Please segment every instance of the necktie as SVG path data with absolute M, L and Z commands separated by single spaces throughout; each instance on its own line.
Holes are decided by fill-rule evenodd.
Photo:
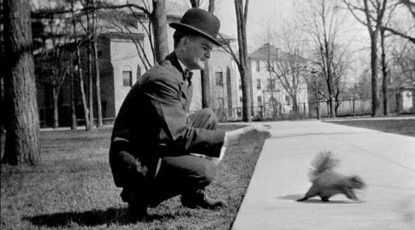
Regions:
M 188 86 L 189 85 L 191 84 L 191 80 L 193 73 L 187 69 L 186 69 L 184 73 L 184 80 L 188 82 Z

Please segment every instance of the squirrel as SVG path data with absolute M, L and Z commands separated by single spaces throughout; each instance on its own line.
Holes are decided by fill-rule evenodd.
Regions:
M 348 198 L 352 200 L 358 201 L 359 200 L 352 189 L 362 189 L 366 186 L 363 180 L 358 176 L 348 176 L 337 173 L 332 170 L 338 165 L 339 161 L 338 159 L 335 159 L 330 151 L 324 151 L 318 154 L 312 163 L 312 168 L 309 174 L 312 185 L 303 198 L 298 199 L 297 201 L 304 201 L 310 198 L 315 196 L 319 196 L 323 202 L 328 202 L 330 197 L 339 194 L 344 194 Z

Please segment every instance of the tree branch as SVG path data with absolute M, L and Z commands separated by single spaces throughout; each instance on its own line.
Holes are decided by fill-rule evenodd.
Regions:
M 382 27 L 382 28 L 387 31 L 395 35 L 397 35 L 408 40 L 412 43 L 415 44 L 415 38 L 398 31 L 392 28 L 385 26 Z

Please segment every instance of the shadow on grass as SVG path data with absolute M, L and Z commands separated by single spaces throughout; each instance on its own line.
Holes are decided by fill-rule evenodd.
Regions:
M 81 226 L 94 226 L 115 224 L 120 225 L 124 225 L 133 224 L 137 222 L 128 218 L 127 211 L 125 208 L 110 208 L 106 210 L 93 210 L 82 212 L 67 212 L 41 215 L 30 217 L 26 217 L 23 219 L 30 221 L 33 225 L 37 226 L 58 227 L 62 227 L 71 225 L 75 223 Z M 174 218 L 174 215 L 167 214 L 163 215 L 152 214 L 139 221 L 142 222 L 150 222 L 158 220 L 165 220 Z

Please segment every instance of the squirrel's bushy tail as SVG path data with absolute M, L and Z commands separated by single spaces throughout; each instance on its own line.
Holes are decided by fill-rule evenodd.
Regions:
M 312 167 L 310 170 L 309 175 L 311 180 L 313 180 L 320 175 L 325 172 L 330 171 L 338 165 L 339 161 L 339 160 L 334 158 L 332 152 L 330 151 L 321 151 L 315 158 L 312 163 Z

